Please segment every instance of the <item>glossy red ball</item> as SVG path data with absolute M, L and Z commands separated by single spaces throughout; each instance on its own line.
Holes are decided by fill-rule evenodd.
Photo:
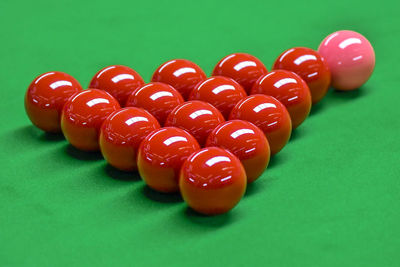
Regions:
M 286 144 L 290 138 L 292 127 L 290 115 L 284 105 L 272 96 L 258 94 L 249 96 L 238 102 L 236 106 L 233 109 L 230 115 L 230 120 L 236 119 L 249 121 L 261 129 L 267 137 L 271 151 L 271 155 L 278 153 Z
M 292 72 L 283 70 L 276 70 L 260 77 L 253 86 L 250 94 L 263 94 L 272 96 L 279 100 L 287 109 L 290 115 L 292 122 L 292 127 L 297 128 L 307 117 L 311 109 L 312 104 L 310 91 L 305 81 L 296 74 Z
M 245 193 L 247 181 L 245 171 L 239 159 L 228 151 L 217 147 L 207 147 L 191 155 L 183 164 L 180 175 L 179 184 L 182 196 L 189 207 L 198 212 L 207 215 L 213 215 L 225 213 L 235 207 Z
M 267 167 L 270 159 L 270 148 L 267 139 L 262 131 L 256 126 L 248 121 L 238 120 L 233 120 L 222 123 L 214 129 L 208 137 L 206 144 L 207 147 L 214 146 L 223 148 L 231 152 L 240 160 L 246 171 L 247 179 L 248 183 L 255 181 L 264 171 Z
M 82 90 L 81 86 L 77 80 L 68 74 L 54 71 L 42 74 L 35 78 L 29 86 L 25 95 L 25 109 L 29 118 L 34 125 L 43 131 L 56 133 L 61 132 L 60 122 L 62 109 L 65 103 L 72 95 Z
M 61 127 L 64 135 L 71 145 L 78 149 L 86 151 L 95 151 L 99 150 L 99 138 L 100 128 L 105 119 L 113 112 L 121 108 L 117 100 L 108 93 L 104 91 L 96 89 L 88 89 L 76 94 L 65 103 L 62 113 L 61 120 Z
M 307 84 L 310 90 L 312 98 L 312 103 L 315 104 L 321 100 L 326 94 L 329 88 L 331 80 L 331 74 L 328 65 L 318 52 L 312 49 L 304 47 L 295 47 L 285 51 L 274 61 L 273 70 L 281 69 L 291 71 L 299 75 Z
M 145 83 L 141 76 L 134 70 L 126 66 L 118 65 L 112 65 L 102 69 L 97 73 L 93 77 L 89 85 L 89 88 L 101 89 L 109 93 L 118 100 L 121 106 L 125 106 L 127 99 L 132 92 L 143 85 Z
M 136 90 L 129 97 L 126 103 L 126 106 L 140 107 L 148 111 L 158 120 L 161 125 L 164 125 L 165 121 L 167 117 L 175 107 L 184 102 L 184 101 L 180 93 L 171 86 L 164 83 L 154 82 L 145 85 Z
M 166 127 L 154 131 L 147 136 L 142 142 L 139 148 L 137 163 L 139 174 L 148 186 L 155 190 L 162 192 L 179 192 L 179 172 L 184 161 L 193 153 L 201 148 L 194 137 L 184 130 L 174 127 Z
M 249 93 L 255 81 L 261 76 L 267 73 L 268 71 L 264 64 L 257 58 L 249 54 L 243 53 L 235 53 L 226 56 L 220 60 L 214 68 L 212 75 L 215 76 L 223 76 L 228 77 L 233 79 L 237 82 Z
M 196 86 L 192 91 L 189 97 L 189 100 L 199 100 L 210 103 L 219 110 L 227 120 L 232 109 L 236 104 L 236 103 L 248 95 L 242 87 L 242 86 L 232 79 L 227 77 L 219 76 L 214 76 L 196 85 Z
M 197 65 L 189 60 L 181 59 L 173 59 L 175 60 L 170 60 L 160 65 L 154 73 L 151 80 L 153 82 L 162 82 L 168 84 L 172 86 L 181 94 L 184 99 L 187 99 L 190 93 L 197 84 L 202 81 L 206 79 L 206 75 L 202 69 Z
M 101 128 L 99 141 L 101 152 L 108 163 L 119 170 L 128 171 L 132 171 L 137 169 L 137 153 L 140 143 L 148 134 L 161 127 L 156 119 L 156 118 L 147 111 L 143 109 L 132 107 L 127 107 L 111 113 L 103 123 Z
M 213 129 L 221 123 L 225 121 L 220 111 L 210 104 L 202 101 L 188 101 L 176 107 L 169 115 L 165 123 L 165 126 L 174 126 L 183 129 L 187 131 L 194 136 L 200 145 L 204 146 L 207 138 Z

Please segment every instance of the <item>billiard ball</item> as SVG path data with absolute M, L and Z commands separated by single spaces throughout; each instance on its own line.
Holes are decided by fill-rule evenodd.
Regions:
M 161 127 L 156 119 L 156 118 L 144 109 L 132 107 L 128 107 L 112 112 L 103 123 L 101 128 L 99 141 L 101 153 L 109 164 L 120 170 L 127 171 L 133 171 L 137 169 L 137 152 L 141 141 L 151 132 Z
M 120 106 L 125 106 L 126 101 L 129 96 L 133 91 L 141 86 L 145 83 L 141 76 L 134 70 L 126 66 L 118 65 L 112 65 L 102 69 L 95 74 L 92 79 L 89 85 L 89 88 L 100 89 L 106 91 L 116 98 L 120 104 Z
M 247 181 L 245 171 L 239 159 L 227 150 L 216 147 L 208 147 L 194 153 L 183 163 L 179 179 L 179 185 L 183 199 L 193 210 L 206 215 L 215 215 L 225 213 L 235 207 L 245 193 Z
M 255 94 L 247 97 L 238 102 L 231 112 L 229 119 L 232 120 L 236 119 L 249 121 L 254 124 L 262 130 L 266 136 L 270 146 L 271 155 L 278 153 L 287 143 L 291 135 L 292 126 L 290 116 L 287 110 L 283 104 L 273 97 L 261 94 Z
M 199 150 L 200 147 L 195 138 L 186 131 L 175 127 L 164 127 L 154 131 L 144 138 L 139 148 L 137 162 L 138 170 L 141 177 L 148 186 L 154 190 L 167 193 L 179 191 L 179 172 L 184 161 L 193 153 Z
M 287 109 L 290 115 L 292 122 L 292 127 L 297 128 L 307 117 L 310 111 L 312 103 L 310 91 L 305 81 L 296 74 L 292 72 L 283 70 L 276 70 L 260 77 L 253 86 L 250 94 L 263 94 L 272 96 L 279 100 Z
M 319 53 L 326 61 L 330 69 L 332 77 L 332 86 L 337 89 L 346 91 L 356 89 L 362 86 L 369 78 L 371 76 L 375 66 L 375 55 L 373 47 L 365 37 L 359 33 L 353 31 L 343 30 L 332 33 L 327 36 L 321 43 L 318 49 Z
M 200 145 L 204 146 L 207 138 L 213 129 L 221 123 L 225 121 L 220 111 L 210 104 L 202 101 L 192 100 L 179 105 L 169 114 L 165 123 L 165 126 L 174 126 L 183 129 L 187 131 L 194 136 Z
M 270 159 L 270 149 L 269 144 L 263 132 L 256 126 L 248 121 L 238 120 L 232 120 L 222 123 L 213 130 L 208 137 L 206 144 L 206 147 L 215 146 L 223 148 L 234 154 L 241 162 L 245 169 L 248 183 L 255 181 L 264 171 L 267 167 Z
M 109 115 L 120 108 L 118 101 L 108 93 L 104 91 L 96 89 L 89 89 L 77 93 L 66 102 L 62 110 L 61 123 L 62 132 L 71 145 L 78 149 L 85 151 L 99 151 L 99 144 L 98 139 L 101 125 L 107 117 Z
M 331 80 L 330 70 L 327 63 L 318 52 L 312 49 L 304 47 L 296 47 L 284 51 L 275 61 L 273 65 L 273 70 L 282 69 L 294 72 L 300 76 L 307 84 L 310 90 L 313 104 L 318 103 L 326 94 L 329 88 Z
M 54 71 L 41 74 L 33 80 L 29 86 L 25 95 L 25 109 L 29 118 L 34 125 L 45 132 L 60 133 L 61 131 L 60 121 L 62 109 L 66 101 L 74 94 L 82 90 L 81 86 L 77 80 L 68 74 L 61 72 Z
M 221 76 L 214 76 L 198 84 L 192 91 L 189 97 L 189 100 L 200 100 L 211 104 L 219 110 L 226 119 L 228 119 L 230 112 L 237 102 L 247 96 L 247 95 L 243 88 L 237 82 L 230 78 Z
M 180 93 L 171 86 L 167 84 L 158 82 L 154 82 L 145 85 L 134 91 L 129 97 L 126 103 L 126 106 L 130 106 L 139 107 L 144 109 L 150 112 L 159 122 L 162 126 L 165 122 L 166 118 L 176 106 L 184 102 L 184 101 Z
M 180 93 L 184 99 L 187 99 L 190 93 L 196 84 L 206 79 L 206 75 L 202 69 L 197 65 L 189 60 L 181 59 L 174 59 L 166 62 L 159 66 L 154 73 L 151 80 L 153 82 L 162 82 L 170 85 L 176 89 Z
M 220 60 L 214 68 L 212 74 L 214 76 L 223 76 L 228 77 L 233 79 L 237 82 L 249 93 L 255 81 L 261 76 L 267 73 L 267 69 L 263 63 L 257 58 L 249 54 L 245 53 L 235 53 L 226 56 Z

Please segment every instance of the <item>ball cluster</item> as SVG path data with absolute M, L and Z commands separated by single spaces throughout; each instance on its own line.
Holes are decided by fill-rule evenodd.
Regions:
M 245 53 L 234 53 L 222 58 L 213 69 L 212 76 L 208 77 L 199 66 L 188 60 L 176 59 L 165 62 L 158 67 L 151 78 L 151 82 L 146 84 L 137 72 L 126 66 L 114 65 L 103 68 L 93 77 L 87 90 L 83 90 L 78 81 L 68 74 L 56 71 L 44 73 L 32 81 L 25 95 L 25 108 L 28 116 L 34 125 L 46 132 L 58 133 L 62 132 L 68 142 L 77 149 L 85 151 L 101 151 L 104 158 L 111 166 L 123 171 L 138 171 L 144 182 L 154 190 L 165 193 L 180 192 L 185 202 L 197 212 L 208 215 L 225 213 L 235 207 L 245 193 L 247 184 L 256 181 L 267 168 L 270 157 L 280 152 L 289 141 L 292 130 L 300 126 L 306 119 L 313 105 L 321 101 L 331 86 L 339 90 L 354 90 L 363 85 L 372 74 L 375 64 L 375 56 L 371 44 L 361 34 L 350 31 L 338 31 L 325 38 L 317 51 L 309 48 L 297 47 L 285 50 L 275 61 L 270 72 L 258 58 Z

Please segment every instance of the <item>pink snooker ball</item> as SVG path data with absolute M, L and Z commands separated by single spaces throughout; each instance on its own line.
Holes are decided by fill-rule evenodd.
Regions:
M 333 33 L 327 36 L 321 43 L 318 49 L 319 53 L 326 61 L 330 69 L 332 78 L 332 86 L 338 90 L 342 90 L 346 91 L 356 89 L 362 86 L 370 77 L 375 67 L 375 55 L 373 47 L 367 39 L 362 35 L 356 32 L 347 30 L 341 30 Z

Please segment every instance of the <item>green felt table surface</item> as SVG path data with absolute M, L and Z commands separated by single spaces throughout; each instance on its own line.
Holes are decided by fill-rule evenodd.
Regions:
M 0 266 L 272 266 L 399 266 L 400 262 L 400 121 L 399 100 L 400 96 L 399 69 L 400 25 L 398 1 L 235 1 L 119 1 L 21 1 L 1 0 L 0 5 L 0 102 Z M 292 138 L 283 151 L 274 157 L 262 177 L 249 187 L 244 197 L 237 207 L 227 214 L 214 217 L 200 216 L 189 209 L 178 195 L 162 195 L 149 190 L 136 174 L 125 174 L 108 167 L 100 154 L 83 153 L 72 149 L 62 137 L 45 134 L 31 125 L 23 106 L 24 93 L 31 80 L 43 72 L 57 70 L 73 74 L 86 88 L 92 76 L 101 68 L 113 64 L 122 64 L 135 68 L 147 82 L 158 65 L 172 58 L 185 58 L 196 62 L 209 74 L 221 57 L 233 52 L 248 52 L 260 58 L 268 68 L 282 51 L 293 46 L 307 46 L 315 49 L 326 35 L 339 29 L 349 29 L 361 32 L 370 40 L 376 50 L 377 64 L 373 76 L 360 90 L 344 93 L 331 90 L 321 103 L 314 107 L 308 119 L 293 134 Z

